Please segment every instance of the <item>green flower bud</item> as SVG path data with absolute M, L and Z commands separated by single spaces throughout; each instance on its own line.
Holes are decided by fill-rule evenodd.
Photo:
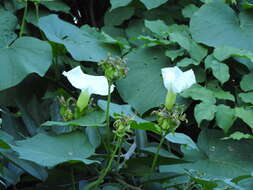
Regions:
M 81 112 L 85 109 L 83 108 L 86 108 L 89 102 L 90 96 L 90 95 L 87 90 L 83 90 L 85 91 L 82 91 L 78 98 L 76 105 L 80 112 Z
M 174 93 L 170 88 L 167 92 L 167 93 L 165 101 L 165 107 L 169 110 L 171 110 L 173 107 L 175 103 L 176 99 L 176 93 Z
M 133 122 L 130 117 L 124 116 L 117 116 L 116 119 L 118 119 L 114 122 L 114 126 L 115 130 L 113 130 L 113 133 L 119 138 L 124 138 L 122 137 L 129 135 L 127 134 L 132 132 L 131 129 L 131 123 Z
M 128 69 L 126 66 L 126 60 L 118 57 L 116 58 L 113 57 L 109 55 L 106 60 L 104 60 L 99 63 L 104 71 L 105 75 L 105 76 L 107 79 L 111 84 L 116 81 L 125 77 L 127 77 L 126 76 Z
M 159 127 L 159 131 L 162 133 L 166 134 L 170 132 L 175 132 L 175 131 L 179 126 L 182 120 L 183 121 L 187 121 L 184 112 L 183 106 L 172 106 L 171 110 L 166 108 L 168 107 L 164 107 L 158 110 L 153 112 L 157 117 L 157 123 L 158 123 L 157 127 Z

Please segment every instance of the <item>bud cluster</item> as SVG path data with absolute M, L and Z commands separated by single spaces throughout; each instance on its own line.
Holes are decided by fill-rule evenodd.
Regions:
M 61 95 L 58 99 L 61 107 L 60 108 L 60 113 L 63 118 L 64 121 L 69 121 L 74 119 L 73 107 L 75 106 L 75 99 L 72 98 L 68 98 L 67 100 L 62 96 Z
M 101 65 L 102 69 L 104 70 L 105 76 L 110 83 L 112 83 L 120 79 L 125 78 L 128 71 L 128 69 L 126 65 L 126 59 L 118 57 L 115 58 L 110 55 L 108 55 L 107 59 L 100 62 L 99 65 Z
M 123 138 L 123 137 L 128 135 L 128 133 L 132 133 L 131 128 L 131 124 L 133 121 L 132 119 L 126 116 L 123 116 L 119 115 L 121 116 L 116 116 L 116 120 L 113 125 L 115 129 L 114 131 L 113 129 L 113 133 L 119 138 Z
M 168 109 L 165 107 L 153 112 L 157 117 L 158 126 L 157 126 L 159 131 L 164 134 L 171 132 L 173 133 L 177 129 L 181 122 L 181 121 L 185 121 L 187 122 L 186 116 L 184 113 L 184 107 L 182 106 L 174 106 L 173 109 Z

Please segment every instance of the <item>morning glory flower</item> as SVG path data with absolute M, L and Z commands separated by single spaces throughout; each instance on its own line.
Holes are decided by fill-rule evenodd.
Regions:
M 196 83 L 196 81 L 194 73 L 192 69 L 189 70 L 185 72 L 181 71 L 178 67 L 174 66 L 176 67 L 169 67 L 161 69 L 162 73 L 163 80 L 165 88 L 166 88 L 169 90 L 171 90 L 176 93 L 179 93 Z
M 192 69 L 189 70 L 185 72 L 181 71 L 178 67 L 174 66 L 176 67 L 169 67 L 163 68 L 161 69 L 163 80 L 164 85 L 165 87 L 168 91 L 166 98 L 165 105 L 168 109 L 171 109 L 173 106 L 175 102 L 176 98 L 176 94 L 181 92 L 196 83 L 196 81 L 194 73 Z
M 88 105 L 88 102 L 91 94 L 95 94 L 99 95 L 104 96 L 108 95 L 108 89 L 109 87 L 107 79 L 103 76 L 98 76 L 90 75 L 83 73 L 80 66 L 78 66 L 67 72 L 63 71 L 63 75 L 66 76 L 70 83 L 76 88 L 80 89 L 81 93 L 79 97 L 77 102 L 77 106 L 82 110 Z M 114 89 L 114 85 L 112 85 L 110 91 L 110 93 L 112 93 Z

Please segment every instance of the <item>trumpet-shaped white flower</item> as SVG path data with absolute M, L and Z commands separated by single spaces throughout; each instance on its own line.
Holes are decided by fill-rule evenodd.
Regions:
M 176 94 L 179 93 L 188 88 L 196 82 L 195 76 L 193 71 L 191 70 L 185 71 L 187 72 L 182 72 L 179 68 L 175 66 L 176 67 L 169 67 L 161 69 L 163 80 L 165 88 L 167 88 L 168 91 L 166 96 L 165 105 L 167 109 L 172 109 L 176 100 Z
M 63 75 L 67 77 L 69 81 L 74 87 L 80 89 L 83 93 L 83 91 L 87 91 L 90 95 L 93 94 L 101 95 L 104 96 L 108 95 L 108 83 L 107 79 L 103 76 L 96 76 L 90 75 L 83 73 L 79 65 L 73 69 L 67 72 L 65 72 L 64 70 Z M 111 93 L 114 89 L 114 86 L 113 84 L 110 91 Z
M 63 71 L 63 75 L 67 77 L 69 81 L 74 87 L 79 89 L 82 91 L 77 101 L 77 106 L 81 112 L 88 104 L 89 100 L 91 94 L 95 94 L 104 96 L 108 95 L 108 91 L 109 85 L 107 79 L 103 76 L 96 76 L 90 75 L 83 73 L 80 67 L 81 66 L 79 66 L 67 72 Z M 110 94 L 114 89 L 114 85 L 112 85 L 110 89 Z
M 194 73 L 192 69 L 189 70 L 185 72 L 181 71 L 178 67 L 174 66 L 176 67 L 169 67 L 161 69 L 163 78 L 164 85 L 168 90 L 172 90 L 175 93 L 179 93 L 196 83 L 196 81 Z

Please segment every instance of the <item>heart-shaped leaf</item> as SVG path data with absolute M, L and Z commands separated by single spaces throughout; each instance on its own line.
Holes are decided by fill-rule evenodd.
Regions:
M 205 4 L 197 11 L 195 13 L 191 19 L 190 26 L 190 30 L 194 40 L 198 42 L 203 43 L 209 46 L 215 47 L 222 46 L 230 46 L 234 47 L 253 51 L 253 15 L 249 12 L 243 11 L 238 15 L 226 4 L 219 1 Z
M 53 14 L 48 16 L 42 17 L 39 21 L 39 27 L 45 34 L 49 40 L 61 44 L 63 44 L 70 53 L 75 60 L 82 61 L 91 61 L 96 62 L 106 58 L 109 53 L 114 54 L 119 54 L 118 49 L 109 44 L 103 42 L 103 36 L 95 31 L 92 30 L 88 27 L 83 27 L 83 29 L 79 29 L 79 28 L 73 25 L 58 18 L 58 16 Z
M 30 37 L 23 37 L 18 39 L 9 47 L 0 48 L 0 58 L 1 62 L 0 69 L 0 90 L 6 89 L 16 85 L 24 79 L 28 75 L 32 73 L 36 73 L 41 76 L 42 76 L 46 73 L 48 69 L 51 64 L 52 56 L 51 49 L 50 45 L 46 42 Z
M 165 99 L 166 91 L 162 81 L 161 72 L 161 68 L 168 66 L 169 60 L 163 55 L 163 51 L 157 48 L 143 48 L 145 49 L 140 49 L 136 51 L 132 52 L 126 56 L 127 60 L 127 66 L 129 67 L 129 71 L 126 78 L 118 82 L 117 85 L 119 91 L 124 101 L 128 103 L 139 112 L 142 114 L 143 113 L 151 108 L 156 107 L 164 103 Z
M 19 153 L 21 159 L 32 161 L 38 164 L 43 166 L 52 167 L 58 164 L 69 161 L 81 161 L 86 164 L 90 164 L 96 161 L 85 159 L 91 156 L 95 152 L 94 148 L 89 142 L 84 134 L 79 132 L 72 132 L 74 133 L 65 134 L 57 136 L 48 136 L 44 134 L 39 134 L 31 138 L 25 139 L 27 140 L 17 141 L 15 146 L 11 146 L 13 150 Z
M 220 139 L 223 137 L 223 133 L 217 130 L 210 130 L 206 129 L 201 132 L 198 141 L 198 146 L 202 153 L 203 153 L 195 162 L 187 164 L 169 165 L 160 167 L 160 172 L 171 172 L 184 173 L 188 170 L 194 170 L 202 173 L 202 175 L 211 179 L 213 178 L 218 179 L 232 178 L 237 177 L 241 175 L 250 175 L 253 169 L 252 161 L 253 157 L 252 150 L 253 152 L 253 144 L 252 140 L 243 140 L 239 141 L 227 140 L 225 141 Z

